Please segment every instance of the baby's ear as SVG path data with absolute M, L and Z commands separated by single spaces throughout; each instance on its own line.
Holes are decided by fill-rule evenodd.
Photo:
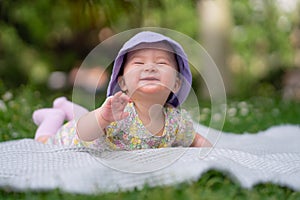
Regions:
M 180 77 L 177 76 L 176 79 L 175 85 L 173 91 L 171 92 L 176 93 L 177 93 L 181 87 L 181 81 Z
M 118 83 L 122 91 L 126 91 L 127 89 L 123 76 L 119 76 L 118 79 Z

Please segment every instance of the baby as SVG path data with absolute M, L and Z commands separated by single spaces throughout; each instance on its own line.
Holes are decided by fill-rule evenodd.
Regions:
M 34 122 L 39 126 L 36 133 L 35 139 L 41 142 L 53 144 L 83 146 L 100 149 L 127 150 L 167 147 L 206 147 L 211 146 L 210 142 L 194 131 L 192 119 L 185 110 L 177 108 L 185 101 L 190 90 L 192 77 L 186 56 L 181 46 L 173 40 L 163 35 L 148 31 L 139 33 L 126 42 L 123 46 L 115 60 L 111 77 L 107 92 L 107 98 L 103 104 L 98 108 L 90 112 L 78 105 L 74 104 L 63 97 L 56 99 L 53 104 L 53 108 L 39 110 L 34 112 L 33 117 Z M 81 116 L 78 120 L 73 120 L 73 114 L 74 110 Z M 64 125 L 62 125 L 65 119 L 70 121 Z

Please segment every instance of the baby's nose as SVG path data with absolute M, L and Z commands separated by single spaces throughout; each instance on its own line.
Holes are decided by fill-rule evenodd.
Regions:
M 148 63 L 150 64 L 146 64 L 144 70 L 147 71 L 156 71 L 157 69 L 157 68 L 156 64 L 152 63 Z

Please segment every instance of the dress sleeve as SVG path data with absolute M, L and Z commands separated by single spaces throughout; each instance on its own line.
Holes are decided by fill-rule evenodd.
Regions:
M 185 110 L 181 110 L 179 115 L 177 116 L 179 117 L 178 122 L 178 128 L 176 131 L 175 136 L 176 136 L 174 141 L 172 145 L 174 147 L 179 146 L 184 147 L 188 147 L 193 143 L 196 133 L 194 129 L 193 122 L 193 121 L 189 113 Z
M 94 140 L 89 142 L 81 140 L 78 135 L 76 131 L 76 123 L 74 123 L 74 133 L 71 135 L 75 135 L 74 136 L 72 140 L 72 145 L 78 146 L 81 147 L 85 147 L 98 150 L 105 150 L 106 148 L 105 139 L 105 135 L 101 136 L 98 138 Z

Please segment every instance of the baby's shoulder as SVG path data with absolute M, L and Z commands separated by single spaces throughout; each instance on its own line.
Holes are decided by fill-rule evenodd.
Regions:
M 166 106 L 165 104 L 165 109 L 167 113 L 172 113 L 180 115 L 189 115 L 189 113 L 186 109 L 182 108 L 178 108 L 173 106 L 169 104 L 167 104 Z
M 165 105 L 166 111 L 166 116 L 168 116 L 168 118 L 176 119 L 180 121 L 181 123 L 184 122 L 188 121 L 192 121 L 192 119 L 191 115 L 186 109 L 182 108 L 178 108 L 174 107 L 171 105 L 167 105 L 166 107 Z

